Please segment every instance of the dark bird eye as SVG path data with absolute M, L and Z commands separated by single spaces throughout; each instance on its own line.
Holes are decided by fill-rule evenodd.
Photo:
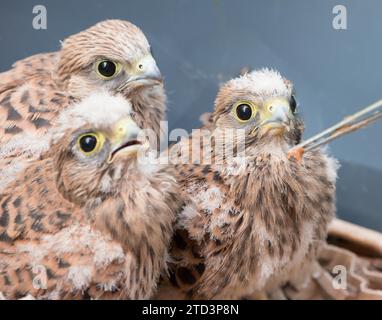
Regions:
M 290 99 L 290 108 L 293 114 L 294 113 L 295 113 L 297 107 L 297 103 L 293 94 Z
M 252 116 L 252 109 L 250 105 L 246 104 L 241 104 L 236 107 L 236 114 L 239 119 L 243 121 L 245 121 L 249 120 Z
M 86 134 L 88 135 L 83 135 L 79 140 L 79 145 L 82 151 L 86 153 L 89 153 L 95 150 L 97 146 L 97 138 L 96 136 L 91 134 Z
M 114 76 L 117 72 L 118 70 L 118 66 L 115 62 L 107 60 L 102 60 L 104 61 L 100 61 L 97 66 L 97 70 L 100 75 L 106 78 L 110 78 Z

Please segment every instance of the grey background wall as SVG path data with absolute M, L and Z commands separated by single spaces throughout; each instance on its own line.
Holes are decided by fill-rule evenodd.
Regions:
M 195 1 L 173 0 L 151 1 L 147 0 L 109 1 L 104 0 L 28 1 L 0 0 L 0 71 L 6 71 L 14 61 L 39 52 L 58 50 L 60 40 L 97 22 L 109 18 L 127 19 L 141 27 L 151 42 L 157 61 L 165 77 L 169 100 L 168 117 L 170 128 L 183 128 L 190 130 L 199 126 L 199 114 L 211 109 L 219 84 L 237 74 L 242 67 L 260 68 L 265 66 L 276 68 L 295 83 L 301 111 L 306 122 L 306 137 L 323 129 L 362 106 L 382 98 L 382 2 L 378 0 L 337 0 L 270 0 L 235 1 L 223 0 L 199 0 Z M 331 144 L 330 150 L 341 162 L 338 185 L 338 215 L 343 218 L 382 231 L 382 121 L 371 127 L 343 138 Z M 46 5 L 48 13 L 48 30 L 33 30 L 32 25 L 32 7 L 38 4 Z M 332 8 L 337 4 L 346 5 L 348 16 L 348 29 L 339 31 L 332 28 Z

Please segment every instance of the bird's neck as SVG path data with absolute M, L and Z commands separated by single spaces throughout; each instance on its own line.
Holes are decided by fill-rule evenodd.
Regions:
M 163 85 L 158 85 L 156 86 L 143 88 L 135 92 L 131 93 L 128 97 L 131 101 L 133 110 L 135 113 L 135 119 L 140 127 L 146 129 L 152 129 L 159 138 L 162 133 L 160 129 L 160 122 L 164 120 L 166 110 L 166 106 L 167 98 L 164 89 Z
M 280 199 L 284 197 L 283 192 L 287 195 L 293 191 L 288 189 L 290 185 L 299 189 L 302 184 L 295 182 L 298 178 L 299 166 L 294 160 L 288 159 L 287 153 L 290 147 L 288 144 L 281 140 L 275 140 L 270 143 L 258 144 L 246 149 L 245 156 L 236 158 L 235 160 L 217 168 L 223 181 L 229 188 L 236 198 L 240 199 L 240 205 L 248 211 L 253 211 L 253 208 L 258 205 L 260 198 L 273 199 Z
M 249 147 L 246 151 L 248 155 L 248 161 L 254 160 L 260 157 L 264 158 L 265 157 L 270 158 L 271 164 L 277 162 L 284 162 L 288 159 L 287 154 L 291 147 L 285 140 L 281 138 L 277 137 L 266 141 L 261 141 L 253 146 Z
M 131 269 L 129 273 L 133 279 L 140 279 L 142 284 L 149 283 L 153 284 L 157 282 L 160 273 L 165 267 L 165 261 L 167 257 L 167 250 L 172 232 L 172 225 L 175 213 L 174 201 L 169 194 L 175 194 L 176 190 L 174 182 L 169 182 L 167 177 L 155 172 L 148 176 L 140 172 L 127 172 L 117 193 L 111 194 L 101 202 L 88 210 L 94 217 L 94 227 L 109 235 L 116 241 L 121 244 L 124 251 L 132 261 L 129 265 Z M 137 293 L 136 298 L 152 294 L 147 292 L 143 294 Z M 141 289 L 154 287 L 151 285 L 143 285 Z

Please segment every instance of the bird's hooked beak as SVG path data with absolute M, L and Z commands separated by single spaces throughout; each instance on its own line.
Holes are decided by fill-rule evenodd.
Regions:
M 266 133 L 270 132 L 273 134 L 279 135 L 283 134 L 286 129 L 288 128 L 291 115 L 290 103 L 287 99 L 283 98 L 272 98 L 265 101 L 264 105 L 264 109 L 263 118 L 257 129 L 259 129 Z
M 118 121 L 114 127 L 110 139 L 111 147 L 111 151 L 108 159 L 108 163 L 112 163 L 117 156 L 129 156 L 136 155 L 146 144 L 144 141 L 140 140 L 140 136 L 141 130 L 134 121 L 131 117 L 127 117 Z
M 117 89 L 118 92 L 129 90 L 127 91 L 132 91 L 144 87 L 148 87 L 157 85 L 162 83 L 163 81 L 161 73 L 157 65 L 155 60 L 150 53 L 141 59 L 135 62 L 131 68 L 130 74 L 128 79 L 120 86 Z

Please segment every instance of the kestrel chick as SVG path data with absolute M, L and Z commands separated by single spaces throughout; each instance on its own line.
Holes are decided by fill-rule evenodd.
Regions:
M 160 274 L 166 269 L 167 249 L 172 236 L 172 226 L 176 211 L 182 205 L 175 179 L 170 169 L 153 164 L 144 166 L 140 163 L 137 154 L 145 148 L 144 142 L 140 137 L 140 130 L 131 117 L 131 105 L 124 97 L 96 94 L 85 98 L 82 102 L 69 107 L 62 112 L 46 135 L 46 141 L 40 140 L 44 150 L 39 158 L 30 162 L 0 194 L 0 290 L 7 299 L 19 298 L 29 294 L 36 298 L 49 299 L 111 298 L 138 299 L 148 298 L 153 294 Z
M 139 28 L 129 22 L 120 20 L 106 20 L 95 25 L 84 31 L 69 37 L 63 42 L 61 50 L 57 52 L 35 55 L 15 63 L 13 69 L 0 74 L 0 178 L 6 176 L 8 172 L 1 172 L 7 169 L 11 178 L 14 171 L 6 167 L 17 157 L 17 161 L 21 160 L 20 153 L 25 157 L 34 154 L 35 150 L 30 149 L 31 144 L 45 133 L 58 113 L 74 101 L 79 101 L 94 91 L 106 90 L 112 93 L 120 93 L 132 102 L 133 116 L 139 127 L 153 129 L 157 135 L 160 130 L 160 121 L 165 118 L 166 98 L 160 72 L 151 53 L 149 44 L 145 36 Z
M 335 213 L 335 184 L 337 164 L 335 160 L 327 156 L 323 150 L 305 152 L 300 162 L 287 156 L 288 150 L 300 141 L 304 127 L 296 112 L 296 102 L 294 98 L 292 84 L 274 70 L 262 69 L 245 75 L 227 82 L 218 93 L 213 114 L 212 153 L 211 164 L 177 164 L 177 172 L 184 199 L 188 199 L 188 203 L 179 216 L 171 253 L 174 259 L 170 281 L 173 288 L 182 291 L 187 298 L 216 299 L 236 299 L 256 292 L 260 293 L 278 286 L 288 280 L 297 281 L 303 270 L 315 257 L 318 246 L 325 238 L 328 225 Z M 243 142 L 245 156 L 236 156 L 229 159 L 217 151 L 216 146 L 220 143 L 226 148 L 232 141 Z M 178 143 L 178 147 L 193 145 L 198 136 L 194 134 L 190 140 Z M 228 132 L 233 134 L 233 140 L 228 139 Z M 233 147 L 233 155 L 239 151 Z M 178 149 L 175 154 L 182 157 Z M 160 296 L 166 299 L 166 294 Z

